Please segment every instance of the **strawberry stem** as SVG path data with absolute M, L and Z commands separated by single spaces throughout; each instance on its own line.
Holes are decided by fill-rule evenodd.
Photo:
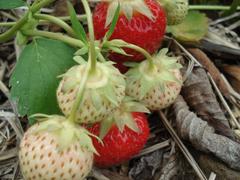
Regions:
M 0 26 L 12 26 L 16 25 L 17 22 L 0 22 Z M 51 16 L 61 20 L 65 22 L 65 21 L 69 21 L 70 19 L 70 17 L 68 16 L 58 16 L 60 17 Z M 82 15 L 78 15 L 77 18 L 81 21 L 87 20 L 86 19 L 86 15 L 84 14 Z M 43 19 L 45 20 L 40 20 L 40 24 L 44 24 L 49 23 L 51 22 L 47 19 Z M 33 16 L 44 15 L 42 14 L 36 14 Z M 48 16 L 50 16 L 49 14 Z
M 17 22 L 0 22 L 0 26 L 14 26 L 16 23 Z
M 226 6 L 212 5 L 190 5 L 189 8 L 189 10 L 221 10 L 219 11 L 224 10 L 222 11 L 227 10 L 228 10 L 232 7 L 230 6 Z M 240 6 L 239 7 L 238 5 L 237 10 L 240 10 Z
M 40 2 L 35 4 L 35 2 L 33 5 L 30 9 L 33 14 L 40 10 L 41 8 L 46 6 L 55 1 L 56 0 L 44 0 L 40 1 Z
M 144 49 L 140 47 L 133 44 L 127 44 L 129 45 L 125 45 L 124 47 L 132 49 L 139 52 L 145 56 L 148 61 L 149 59 L 149 70 L 151 71 L 154 67 L 153 59 L 151 55 Z
M 12 38 L 19 29 L 21 29 L 28 20 L 28 16 L 30 11 L 33 14 L 40 10 L 43 7 L 49 4 L 54 1 L 56 0 L 42 0 L 41 2 L 34 4 L 33 4 L 28 13 L 25 14 L 21 19 L 17 21 L 15 25 L 11 27 L 8 31 L 5 32 L 0 35 L 0 42 L 8 41 L 8 40 Z
M 86 84 L 87 81 L 90 73 L 89 68 L 89 66 L 88 66 L 83 76 L 83 78 L 80 84 L 75 100 L 69 117 L 68 120 L 72 122 L 76 122 L 75 121 L 79 107 L 80 107 L 83 100 Z M 91 58 L 90 55 L 89 58 Z
M 50 15 L 42 14 L 37 14 L 35 15 L 34 16 L 34 17 L 40 20 L 46 20 L 53 23 L 57 25 L 66 31 L 69 35 L 74 36 L 74 32 L 73 30 L 67 23 L 60 19 L 56 17 Z
M 23 34 L 29 36 L 39 36 L 48 38 L 62 41 L 70 45 L 76 47 L 80 47 L 81 49 L 84 45 L 84 43 L 80 40 L 75 39 L 67 36 L 65 35 L 60 34 L 62 33 L 56 33 L 44 31 L 36 30 L 26 30 L 22 31 Z
M 91 10 L 89 4 L 87 0 L 82 0 L 83 5 L 86 13 L 88 26 L 89 36 L 90 41 L 89 45 L 90 53 L 89 51 L 90 57 L 90 65 L 91 63 L 90 68 L 91 66 L 90 70 L 90 74 L 94 74 L 96 70 L 96 58 L 95 45 L 95 41 L 94 30 L 92 16 Z

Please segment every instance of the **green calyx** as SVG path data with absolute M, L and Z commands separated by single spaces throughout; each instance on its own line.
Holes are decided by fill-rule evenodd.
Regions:
M 140 94 L 141 100 L 154 86 L 159 86 L 163 93 L 165 90 L 166 83 L 171 82 L 176 82 L 180 84 L 183 84 L 177 78 L 174 74 L 174 70 L 180 69 L 182 66 L 176 61 L 178 61 L 178 57 L 171 57 L 167 56 L 168 49 L 164 47 L 158 54 L 153 57 L 153 64 L 152 68 L 149 69 L 149 61 L 146 60 L 137 65 L 126 73 L 127 79 L 127 84 L 133 84 L 137 82 L 141 83 L 140 84 Z
M 149 19 L 154 20 L 154 17 L 151 11 L 148 7 L 144 0 L 104 0 L 109 3 L 109 5 L 107 13 L 107 17 L 105 25 L 105 27 L 109 26 L 113 19 L 116 11 L 118 7 L 119 4 L 120 6 L 120 13 L 123 13 L 129 21 L 132 17 L 135 12 L 137 12 L 144 15 L 149 18 Z
M 103 50 L 107 51 L 106 52 L 110 50 L 110 51 L 123 55 L 128 56 L 132 56 L 130 55 L 125 52 L 123 48 L 129 45 L 130 44 L 122 40 L 118 39 L 112 39 L 114 40 L 104 42 L 103 45 Z
M 126 96 L 119 107 L 118 107 L 110 118 L 105 120 L 101 123 L 100 136 L 101 140 L 105 136 L 114 124 L 116 124 L 121 133 L 122 131 L 123 133 L 125 126 L 138 133 L 139 133 L 139 129 L 137 124 L 133 118 L 132 113 L 133 112 L 139 112 L 146 113 L 150 113 L 150 111 L 142 104 L 134 100 L 133 98 Z
M 113 62 L 110 61 L 104 62 L 103 63 L 99 62 L 96 65 L 96 70 L 94 74 L 90 74 L 89 78 L 87 80 L 85 90 L 86 88 L 86 92 L 85 95 L 90 96 L 85 98 L 91 98 L 93 103 L 94 104 L 96 109 L 101 108 L 101 105 L 105 98 L 106 99 L 116 106 L 118 106 L 122 98 L 121 96 L 119 100 L 118 93 L 119 91 L 124 92 L 126 86 L 125 77 L 113 66 Z M 75 66 L 71 68 L 68 72 L 63 75 L 63 80 L 65 81 L 61 89 L 64 93 L 68 93 L 72 89 L 74 89 L 79 86 L 86 68 L 88 68 L 87 62 L 83 61 L 81 65 Z
M 40 133 L 45 132 L 51 133 L 53 135 L 57 138 L 57 142 L 59 145 L 59 151 L 62 151 L 70 146 L 75 143 L 78 142 L 82 148 L 86 148 L 88 150 L 97 154 L 97 152 L 92 143 L 90 136 L 94 136 L 93 137 L 98 139 L 99 141 L 99 138 L 92 134 L 82 127 L 77 125 L 70 121 L 65 118 L 65 117 L 57 115 L 49 115 L 37 114 L 33 116 L 33 117 L 37 119 L 39 123 L 32 133 L 36 134 Z

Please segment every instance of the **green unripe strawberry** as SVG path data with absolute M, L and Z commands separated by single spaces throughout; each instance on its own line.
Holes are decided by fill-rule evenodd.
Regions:
M 172 1 L 166 0 L 158 0 L 162 6 L 164 6 L 167 16 L 167 24 L 170 25 L 174 25 L 181 24 L 185 18 L 188 13 L 189 6 L 188 5 L 188 0 L 170 0 Z

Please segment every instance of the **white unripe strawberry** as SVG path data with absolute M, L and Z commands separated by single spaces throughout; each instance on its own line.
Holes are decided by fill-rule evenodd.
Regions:
M 131 96 L 144 104 L 148 108 L 153 111 L 162 109 L 167 107 L 173 103 L 177 97 L 180 92 L 182 84 L 182 77 L 180 71 L 181 65 L 177 63 L 178 58 L 174 57 L 170 57 L 166 55 L 168 49 L 162 49 L 159 54 L 153 57 L 153 66 L 150 67 L 150 60 L 145 60 L 135 67 L 131 69 L 126 73 L 127 79 L 127 86 L 126 91 L 127 95 Z
M 79 123 L 90 123 L 90 124 L 102 121 L 104 119 L 117 108 L 125 96 L 125 79 L 123 75 L 114 67 L 112 62 L 101 63 L 98 62 L 96 65 L 96 72 L 92 76 L 91 73 L 87 80 L 83 97 L 83 100 L 81 104 L 78 108 L 75 121 Z M 64 74 L 57 91 L 57 97 L 59 105 L 62 111 L 66 116 L 70 115 L 73 105 L 76 99 L 76 97 L 80 84 L 83 79 L 83 75 L 88 67 L 86 63 L 72 67 L 69 71 Z
M 43 117 L 44 122 L 38 123 L 34 125 L 26 131 L 20 145 L 19 157 L 21 170 L 23 175 L 24 179 L 28 180 L 32 179 L 36 179 L 40 180 L 47 179 L 64 180 L 62 179 L 80 180 L 84 179 L 92 169 L 93 159 L 93 153 L 95 150 L 92 144 L 91 138 L 88 136 L 88 132 L 83 128 L 68 121 L 62 116 L 49 116 L 44 118 Z

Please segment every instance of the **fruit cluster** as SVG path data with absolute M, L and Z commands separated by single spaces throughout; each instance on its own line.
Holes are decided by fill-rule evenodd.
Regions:
M 19 156 L 22 173 L 25 179 L 84 179 L 91 170 L 93 163 L 100 167 L 108 167 L 119 164 L 128 160 L 142 149 L 147 141 L 149 134 L 148 120 L 145 114 L 168 107 L 173 103 L 180 92 L 182 84 L 182 79 L 180 71 L 181 66 L 178 62 L 178 58 L 167 56 L 168 49 L 162 49 L 158 52 L 165 33 L 167 24 L 180 23 L 187 13 L 187 0 L 177 0 L 175 4 L 159 0 L 160 2 L 153 0 L 109 0 L 98 3 L 93 13 L 93 18 L 88 18 L 89 24 L 89 61 L 83 61 L 79 58 L 80 50 L 76 54 L 79 64 L 71 68 L 64 74 L 57 90 L 57 99 L 64 116 L 54 115 L 49 116 L 38 114 L 34 116 L 39 122 L 33 126 L 25 134 L 21 142 Z M 116 14 L 118 8 L 119 16 L 113 32 L 108 40 L 105 35 L 110 31 L 110 25 Z M 99 44 L 109 50 L 98 62 L 100 54 L 96 49 L 100 49 Z M 93 29 L 97 40 L 93 39 Z M 87 16 L 91 17 L 90 13 L 86 10 Z M 85 8 L 87 1 L 83 1 Z

